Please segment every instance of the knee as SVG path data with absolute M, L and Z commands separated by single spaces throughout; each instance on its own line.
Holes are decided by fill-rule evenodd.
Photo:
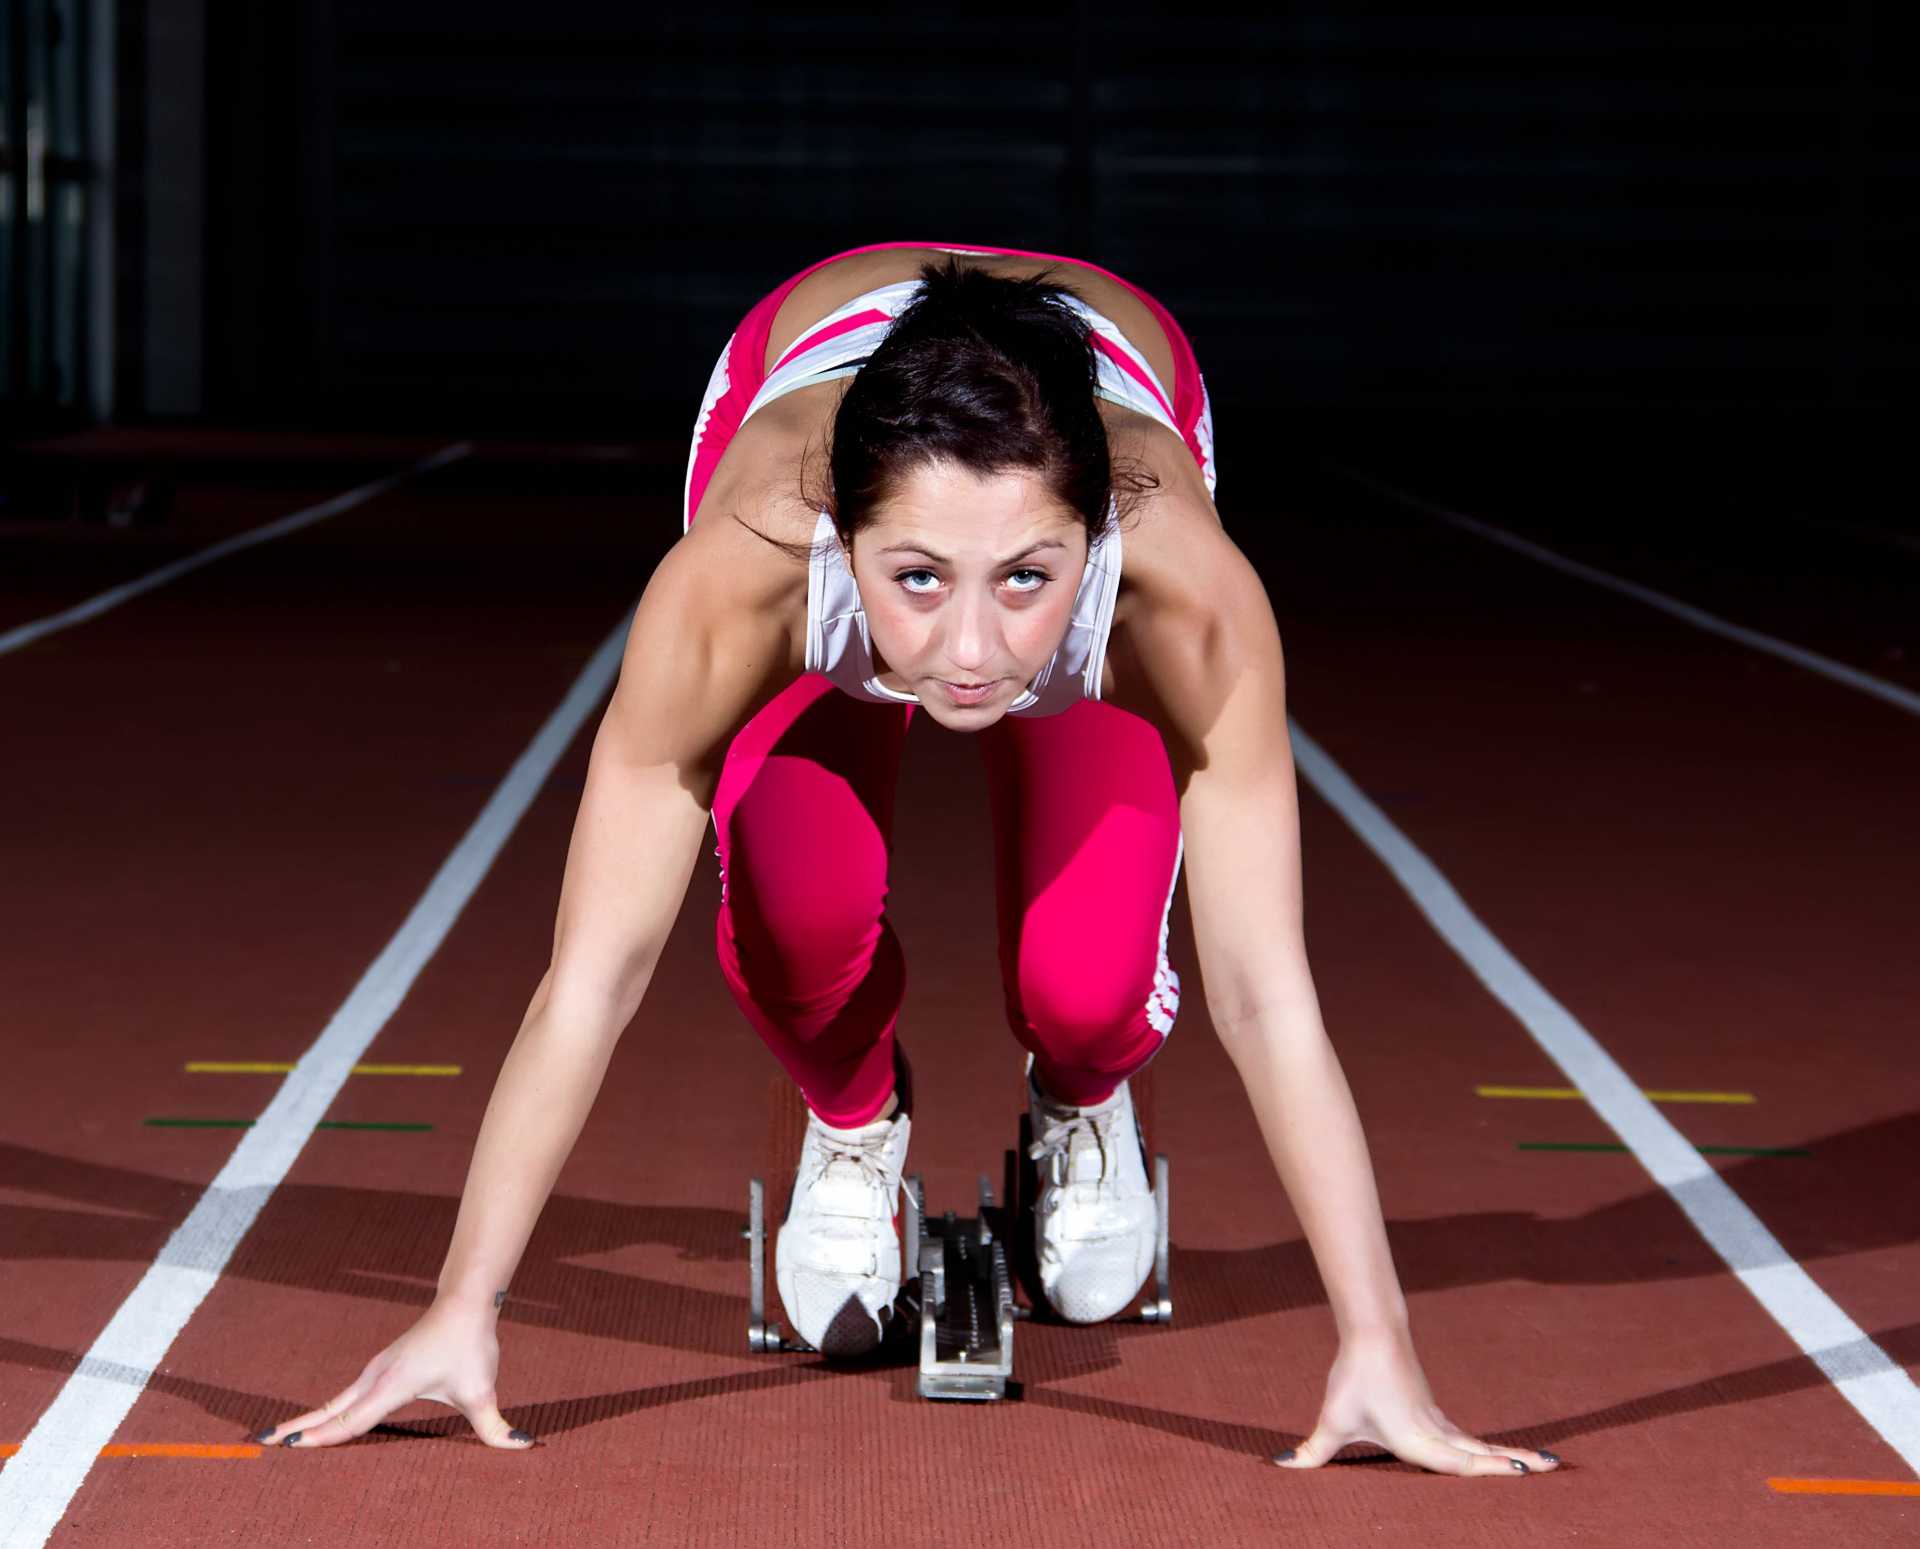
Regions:
M 831 997 L 863 977 L 873 964 L 885 934 L 881 900 L 850 891 L 770 898 L 761 890 L 737 885 L 729 876 L 727 899 L 722 909 L 720 941 L 722 957 L 756 997 L 805 1002 Z
M 724 871 L 720 937 L 722 960 L 738 971 L 755 993 L 800 1001 L 825 996 L 859 977 L 872 961 L 881 940 L 887 888 L 887 856 L 882 838 L 844 812 L 845 787 L 810 766 L 773 760 L 762 786 L 731 813 Z
M 1105 974 L 1085 970 L 1085 965 L 1070 965 L 1045 973 L 1022 973 L 1018 991 L 1018 1004 L 1011 1008 L 1017 1021 L 1054 1064 L 1099 1070 L 1129 1056 L 1143 1031 L 1154 1020 L 1159 998 L 1151 975 Z

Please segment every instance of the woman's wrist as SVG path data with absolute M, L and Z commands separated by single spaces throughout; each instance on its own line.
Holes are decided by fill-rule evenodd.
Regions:
M 508 1294 L 504 1288 L 487 1289 L 487 1282 L 443 1282 L 437 1291 L 434 1306 L 456 1315 L 493 1320 L 504 1305 Z
M 1347 1345 L 1411 1345 L 1410 1325 L 1404 1301 L 1395 1298 L 1394 1305 L 1370 1308 L 1365 1310 L 1334 1311 L 1336 1326 L 1341 1342 Z
M 1412 1344 L 1413 1333 L 1407 1324 L 1407 1301 L 1396 1281 L 1382 1294 L 1344 1303 L 1335 1300 L 1332 1304 L 1332 1320 L 1343 1344 Z

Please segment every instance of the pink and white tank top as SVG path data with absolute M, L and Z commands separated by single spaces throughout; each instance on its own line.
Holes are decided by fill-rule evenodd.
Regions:
M 919 703 L 917 696 L 885 687 L 878 679 L 866 615 L 831 517 L 823 511 L 816 526 L 809 573 L 805 668 L 828 676 L 841 690 L 857 698 L 882 703 Z M 1083 698 L 1098 699 L 1121 570 L 1122 548 L 1119 530 L 1112 525 L 1091 545 L 1065 638 L 1054 655 L 1009 707 L 1009 713 L 1038 716 L 1062 713 Z M 919 290 L 920 280 L 894 283 L 859 295 L 811 328 L 776 362 L 750 401 L 741 422 L 764 405 L 798 388 L 856 374 Z M 1180 435 L 1169 396 L 1148 362 L 1110 320 L 1070 294 L 1061 299 L 1087 323 L 1094 355 L 1097 395 L 1152 418 Z

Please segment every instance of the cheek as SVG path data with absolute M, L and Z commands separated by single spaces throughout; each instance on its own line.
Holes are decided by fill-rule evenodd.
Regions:
M 870 630 L 877 642 L 894 648 L 886 653 L 891 657 L 898 651 L 916 649 L 925 642 L 932 629 L 933 615 L 901 602 L 882 591 L 877 598 L 863 592 L 862 601 Z
M 1059 647 L 1069 623 L 1074 601 L 1074 591 L 1056 582 L 1038 603 L 1006 613 L 1005 637 L 1014 652 L 1037 667 Z

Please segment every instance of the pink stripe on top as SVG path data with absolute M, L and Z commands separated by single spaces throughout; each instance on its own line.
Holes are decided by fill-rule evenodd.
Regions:
M 798 341 L 777 361 L 772 369 L 776 371 L 810 349 L 863 326 L 890 321 L 888 314 L 877 309 L 868 309 L 819 329 Z
M 1091 345 L 1108 357 L 1124 372 L 1149 392 L 1167 414 L 1170 421 L 1173 420 L 1173 410 L 1161 389 L 1149 373 L 1143 370 L 1129 355 L 1103 336 L 1096 333 L 1091 336 Z M 1179 428 L 1177 420 L 1174 425 Z

